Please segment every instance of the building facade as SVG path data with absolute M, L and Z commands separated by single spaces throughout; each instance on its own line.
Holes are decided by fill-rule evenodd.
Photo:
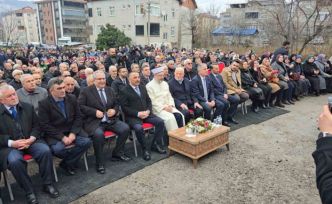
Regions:
M 126 36 L 130 37 L 132 40 L 132 44 L 141 45 L 153 44 L 158 45 L 164 44 L 165 45 L 180 47 L 191 48 L 192 38 L 191 32 L 187 32 L 187 26 L 184 26 L 180 19 L 187 13 L 197 8 L 196 2 L 191 0 L 110 0 L 90 0 L 88 3 L 88 8 L 89 24 L 91 29 L 90 42 L 95 43 L 102 26 L 109 24 L 124 32 Z
M 38 24 L 40 32 L 39 31 L 40 38 L 42 43 L 50 45 L 57 45 L 61 43 L 65 39 L 67 41 L 84 43 L 88 43 L 89 34 L 88 23 L 87 2 L 83 0 L 44 0 L 36 2 L 37 8 Z
M 36 12 L 33 8 L 29 7 L 24 7 L 24 8 L 7 13 L 3 16 L 1 20 L 2 20 L 1 24 L 2 28 L 2 39 L 5 43 L 12 44 L 25 44 L 33 42 L 39 42 L 38 34 L 37 19 Z

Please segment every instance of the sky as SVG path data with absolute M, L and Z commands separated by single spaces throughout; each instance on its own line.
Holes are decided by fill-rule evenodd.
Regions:
M 209 9 L 211 4 L 215 4 L 215 8 L 220 8 L 220 11 L 224 11 L 230 3 L 234 3 L 245 2 L 248 0 L 196 0 L 197 5 L 200 10 L 205 11 Z M 28 5 L 32 6 L 32 3 L 27 1 L 28 0 L 0 0 L 0 13 L 3 11 L 13 10 L 16 9 L 21 8 Z

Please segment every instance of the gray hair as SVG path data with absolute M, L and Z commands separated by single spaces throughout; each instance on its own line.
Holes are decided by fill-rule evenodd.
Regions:
M 106 78 L 106 75 L 104 71 L 100 70 L 96 70 L 93 74 L 93 79 L 96 79 L 97 74 L 103 74 Z
M 14 90 L 15 91 L 14 87 L 8 84 L 1 84 L 0 87 L 0 99 L 3 99 L 4 95 L 3 92 L 7 90 Z
M 91 68 L 87 68 L 85 70 L 84 69 L 85 75 L 89 75 L 88 72 L 89 72 L 93 73 L 93 69 Z
M 12 75 L 13 77 L 18 74 L 21 73 L 23 74 L 23 71 L 19 70 L 14 70 L 12 73 Z
M 204 63 L 200 63 L 202 64 L 198 64 L 197 69 L 198 73 L 203 67 L 207 67 L 208 66 Z
M 176 67 L 174 72 L 180 71 L 184 72 L 184 68 L 182 67 Z
M 32 75 L 30 74 L 23 74 L 20 78 L 20 82 L 23 84 L 25 81 L 27 77 L 31 76 L 32 78 Z
M 17 64 L 16 63 L 13 67 L 13 69 L 17 69 L 21 67 L 21 65 Z

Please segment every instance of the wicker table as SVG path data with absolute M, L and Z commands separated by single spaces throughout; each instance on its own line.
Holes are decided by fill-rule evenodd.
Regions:
M 225 126 L 221 126 L 205 133 L 199 134 L 194 137 L 187 137 L 185 127 L 184 127 L 168 132 L 169 138 L 169 144 L 170 156 L 176 152 L 186 156 L 192 159 L 194 167 L 195 168 L 197 167 L 197 163 L 198 159 L 211 152 L 225 145 L 226 145 L 228 152 L 229 150 L 229 134 L 230 128 Z

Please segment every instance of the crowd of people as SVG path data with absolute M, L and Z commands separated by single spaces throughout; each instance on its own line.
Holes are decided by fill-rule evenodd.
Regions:
M 143 159 L 147 161 L 151 159 L 150 150 L 165 155 L 167 142 L 167 132 L 185 126 L 191 119 L 202 117 L 211 120 L 221 116 L 223 125 L 230 127 L 238 122 L 235 118 L 239 105 L 250 99 L 252 101 L 251 110 L 259 115 L 259 110 L 293 105 L 303 97 L 310 95 L 317 96 L 332 90 L 332 72 L 331 57 L 328 61 L 324 54 L 304 56 L 289 53 L 289 42 L 284 42 L 282 47 L 272 53 L 268 52 L 258 55 L 252 51 L 241 55 L 233 51 L 227 53 L 220 50 L 210 51 L 202 49 L 186 50 L 170 49 L 166 47 L 156 48 L 149 46 L 110 48 L 106 53 L 93 50 L 50 50 L 30 48 L 0 50 L 0 172 L 8 168 L 26 193 L 28 203 L 38 203 L 29 177 L 26 170 L 26 164 L 23 155 L 28 153 L 38 162 L 45 191 L 52 197 L 58 197 L 59 193 L 53 184 L 52 173 L 53 155 L 62 159 L 59 166 L 69 175 L 74 175 L 79 160 L 92 145 L 94 149 L 96 170 L 100 174 L 105 174 L 104 131 L 111 131 L 117 136 L 111 159 L 128 162 L 132 159 L 125 153 L 125 145 L 132 131 L 140 144 Z M 150 142 L 145 137 L 145 124 L 154 126 L 154 133 Z

